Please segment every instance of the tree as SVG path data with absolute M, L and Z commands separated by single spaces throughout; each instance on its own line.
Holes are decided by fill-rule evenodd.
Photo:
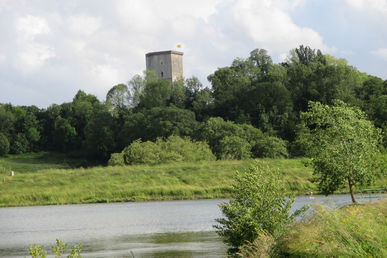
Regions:
M 107 103 L 111 104 L 113 109 L 116 110 L 123 110 L 127 109 L 130 105 L 131 99 L 130 93 L 128 88 L 127 85 L 123 84 L 119 84 L 114 86 L 108 91 L 108 92 L 106 96 L 106 103 Z
M 228 251 L 230 254 L 235 253 L 244 245 L 255 240 L 261 234 L 269 234 L 276 238 L 281 233 L 286 226 L 299 212 L 297 212 L 293 215 L 290 215 L 290 209 L 294 199 L 287 196 L 284 183 L 279 172 L 268 167 L 265 163 L 257 163 L 241 173 L 237 172 L 233 188 L 234 198 L 227 203 L 223 203 L 219 205 L 225 217 L 215 220 L 220 224 L 213 226 L 217 229 L 217 233 L 223 238 L 223 240 L 232 247 Z
M 7 138 L 4 134 L 0 132 L 0 156 L 4 156 L 4 155 L 8 154 L 9 150 L 9 142 Z
M 365 114 L 357 108 L 351 107 L 339 100 L 335 100 L 333 106 L 324 105 L 318 102 L 309 102 L 309 111 L 301 114 L 301 117 L 310 130 L 309 139 L 311 143 L 310 153 L 315 174 L 318 175 L 319 187 L 325 194 L 329 194 L 333 192 L 348 183 L 349 189 L 353 203 L 357 203 L 354 193 L 354 187 L 357 185 L 362 185 L 370 183 L 376 173 L 374 167 L 379 145 L 381 141 L 381 137 L 380 130 L 375 128 L 373 124 L 365 118 Z

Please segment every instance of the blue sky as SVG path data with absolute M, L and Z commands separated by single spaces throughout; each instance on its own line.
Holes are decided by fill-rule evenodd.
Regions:
M 276 63 L 285 59 L 291 49 L 296 48 L 301 44 L 310 46 L 333 56 L 347 59 L 349 64 L 366 73 L 387 79 L 387 0 L 199 0 L 193 1 L 171 0 L 84 0 L 80 1 L 74 0 L 59 1 L 49 0 L 0 0 L 0 103 L 10 103 L 14 105 L 36 105 L 40 107 L 46 107 L 53 103 L 60 104 L 71 100 L 79 89 L 95 95 L 102 101 L 110 88 L 119 83 L 125 83 L 136 74 L 141 74 L 145 67 L 145 53 L 153 51 L 176 49 L 177 44 L 181 44 L 184 55 L 184 77 L 197 76 L 205 86 L 210 86 L 206 78 L 218 68 L 230 65 L 233 59 L 237 57 L 246 58 L 254 48 L 266 48 Z

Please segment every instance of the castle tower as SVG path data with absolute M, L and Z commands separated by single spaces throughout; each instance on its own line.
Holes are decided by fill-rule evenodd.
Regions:
M 151 70 L 155 71 L 159 79 L 169 80 L 171 83 L 176 80 L 183 77 L 183 64 L 182 60 L 183 52 L 180 52 L 171 50 L 167 51 L 151 52 L 146 54 L 146 70 Z

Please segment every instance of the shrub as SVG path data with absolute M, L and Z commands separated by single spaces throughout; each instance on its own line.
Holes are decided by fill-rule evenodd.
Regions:
M 242 246 L 252 242 L 261 234 L 269 234 L 275 238 L 281 233 L 297 213 L 290 217 L 290 208 L 294 199 L 287 196 L 285 189 L 285 184 L 277 170 L 270 169 L 268 166 L 257 162 L 249 168 L 241 173 L 237 172 L 235 179 L 235 183 L 233 186 L 234 194 L 234 198 L 227 203 L 220 204 L 220 208 L 225 217 L 215 220 L 220 224 L 213 226 L 217 229 L 217 233 L 222 237 L 224 242 L 231 246 L 228 250 L 230 254 L 238 252 Z
M 64 257 L 67 250 L 68 244 L 63 242 L 61 239 L 57 238 L 56 241 L 56 245 L 52 247 L 52 251 L 56 258 L 57 257 Z M 34 258 L 45 258 L 47 257 L 47 253 L 42 246 L 37 246 L 39 245 L 35 244 L 29 247 L 29 251 L 30 255 Z M 82 257 L 81 255 L 82 249 L 82 245 L 80 242 L 78 245 L 74 245 L 71 249 L 69 255 L 66 256 L 67 258 L 71 258 Z
M 108 165 L 111 166 L 121 166 L 125 165 L 123 153 L 112 153 L 110 158 L 108 162 Z
M 159 146 L 153 142 L 149 141 L 143 142 L 142 143 L 140 138 L 128 146 L 122 151 L 124 159 L 125 164 L 146 164 L 150 165 L 159 164 L 160 162 L 160 156 L 161 150 Z
M 253 156 L 259 158 L 285 158 L 289 156 L 286 146 L 286 142 L 283 140 L 279 138 L 271 136 L 270 136 L 263 138 L 257 142 L 255 146 L 253 146 L 252 153 L 253 151 Z
M 167 163 L 173 161 L 182 161 L 191 162 L 207 160 L 214 160 L 215 156 L 212 154 L 211 150 L 208 145 L 204 142 L 195 142 L 191 141 L 188 137 L 184 138 L 177 136 L 170 136 L 164 141 L 159 138 L 156 143 L 161 147 L 162 151 L 160 158 L 162 163 Z
M 237 136 L 225 136 L 220 142 L 220 151 L 221 159 L 232 160 L 236 160 L 247 159 L 251 157 L 251 147 L 249 143 L 245 140 Z
M 0 133 L 0 156 L 4 156 L 4 155 L 8 154 L 10 145 L 9 144 L 8 138 L 2 133 Z
M 142 143 L 141 140 L 137 140 L 125 148 L 122 153 L 124 162 L 126 164 L 146 164 L 151 165 L 174 162 L 191 162 L 207 160 L 208 161 L 215 160 L 215 157 L 206 143 L 202 142 L 193 142 L 188 138 L 182 138 L 178 136 L 171 136 L 164 140 L 159 138 L 154 142 L 147 141 Z M 119 157 L 117 157 L 118 161 Z

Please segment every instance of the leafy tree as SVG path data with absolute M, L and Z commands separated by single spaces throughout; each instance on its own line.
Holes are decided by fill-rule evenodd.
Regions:
M 119 84 L 114 86 L 113 86 L 108 92 L 106 96 L 106 103 L 110 104 L 112 106 L 113 110 L 117 110 L 118 111 L 128 109 L 131 103 L 131 96 L 127 85 L 123 84 Z
M 18 154 L 27 153 L 29 150 L 29 143 L 24 133 L 17 133 L 14 138 L 11 144 L 10 151 L 11 153 Z
M 77 134 L 76 129 L 72 126 L 68 120 L 68 119 L 63 118 L 60 116 L 58 116 L 55 121 L 55 123 L 53 139 L 58 149 L 58 150 L 62 150 L 62 151 L 71 149 L 72 145 L 72 143 L 77 139 L 75 138 Z
M 105 105 L 99 103 L 95 103 L 93 107 L 93 113 L 84 129 L 85 133 L 84 149 L 87 156 L 98 159 L 103 161 L 107 161 L 110 155 L 115 149 L 114 122 L 113 118 Z
M 252 145 L 254 145 L 262 136 L 262 132 L 258 129 L 250 125 L 244 124 L 236 124 L 230 121 L 225 121 L 219 117 L 212 117 L 205 123 L 201 131 L 201 139 L 207 142 L 218 159 L 226 158 L 230 158 L 231 156 L 240 157 L 247 157 Z M 238 146 L 240 147 L 233 149 L 238 152 L 231 154 L 232 149 L 226 146 L 225 142 L 233 142 L 235 143 L 234 147 Z M 225 137 L 238 137 L 243 140 L 239 140 L 235 138 L 229 138 L 228 140 L 224 140 Z M 250 149 L 247 151 L 248 146 L 250 146 Z M 223 144 L 220 143 L 223 141 Z
M 234 198 L 227 203 L 223 203 L 219 205 L 225 218 L 220 218 L 216 220 L 219 224 L 215 225 L 217 232 L 230 247 L 228 251 L 231 254 L 236 253 L 241 247 L 249 242 L 253 242 L 260 234 L 266 233 L 276 237 L 285 229 L 287 225 L 298 213 L 290 215 L 290 209 L 294 199 L 289 197 L 286 193 L 285 184 L 279 172 L 268 167 L 266 164 L 257 162 L 249 168 L 242 172 L 237 172 L 233 188 Z
M 8 140 L 6 136 L 2 133 L 0 131 L 0 156 L 4 156 L 4 155 L 8 154 L 10 145 Z
M 138 106 L 139 108 L 143 108 L 150 109 L 154 107 L 164 107 L 168 106 L 169 101 L 170 101 L 172 90 L 170 86 L 170 82 L 165 80 L 157 80 L 159 81 L 154 81 L 147 83 L 144 89 L 143 93 L 140 97 L 140 101 Z
M 313 158 L 312 162 L 315 174 L 318 175 L 319 187 L 324 193 L 329 194 L 348 183 L 349 189 L 353 203 L 357 203 L 354 194 L 354 187 L 357 185 L 362 185 L 370 183 L 375 174 L 375 162 L 378 151 L 379 144 L 381 140 L 380 130 L 375 128 L 373 124 L 365 118 L 365 114 L 357 108 L 351 107 L 341 101 L 337 100 L 332 107 L 318 102 L 311 102 L 309 105 L 309 111 L 302 114 L 302 119 L 310 129 L 310 139 L 311 143 L 310 153 Z
M 119 144 L 123 144 L 119 147 L 123 148 L 135 140 L 140 138 L 144 140 L 148 140 L 155 141 L 158 137 L 162 137 L 166 138 L 171 135 L 184 136 L 193 136 L 198 126 L 198 123 L 195 118 L 195 114 L 191 111 L 171 106 L 163 108 L 157 107 L 132 114 L 125 118 L 125 122 L 120 133 L 120 140 Z
M 173 105 L 180 108 L 185 108 L 186 96 L 186 89 L 184 84 L 184 80 L 182 78 L 178 80 L 173 82 L 171 86 L 171 94 L 168 105 Z

